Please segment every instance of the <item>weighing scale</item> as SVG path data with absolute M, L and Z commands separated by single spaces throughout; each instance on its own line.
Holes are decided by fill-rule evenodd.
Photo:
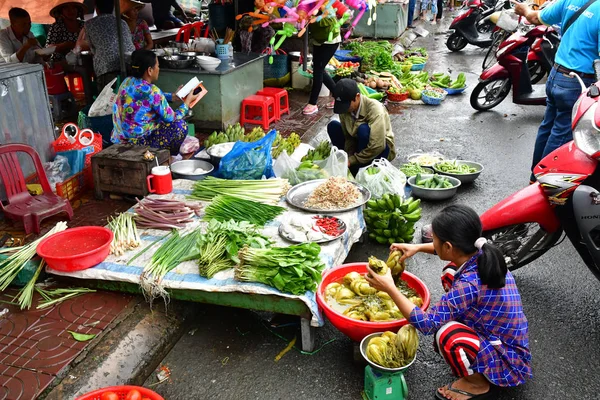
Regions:
M 371 338 L 381 336 L 381 333 L 375 333 L 367 336 L 360 342 L 360 352 L 363 357 L 369 364 L 365 367 L 364 384 L 364 389 L 361 396 L 365 400 L 405 400 L 408 396 L 408 388 L 402 372 L 413 364 L 416 358 L 412 362 L 405 366 L 400 368 L 384 368 L 370 361 L 366 355 L 366 348 Z

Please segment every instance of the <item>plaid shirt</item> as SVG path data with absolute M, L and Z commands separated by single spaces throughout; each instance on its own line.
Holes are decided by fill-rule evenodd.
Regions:
M 473 329 L 479 336 L 481 343 L 476 361 L 472 367 L 473 371 L 484 374 L 496 386 L 514 386 L 524 383 L 525 379 L 532 377 L 530 362 L 531 358 L 528 337 L 528 323 L 522 308 L 521 299 L 512 274 L 507 272 L 505 286 L 500 289 L 490 289 L 482 284 L 477 273 L 477 254 L 463 265 L 456 273 L 452 287 L 439 301 L 426 312 L 417 307 L 410 313 L 409 322 L 425 335 L 436 333 L 442 326 L 451 321 L 456 321 L 464 324 Z

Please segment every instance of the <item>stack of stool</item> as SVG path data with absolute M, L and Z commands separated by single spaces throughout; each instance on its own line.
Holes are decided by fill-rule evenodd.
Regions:
M 257 92 L 257 94 L 249 96 L 243 100 L 242 105 L 240 124 L 242 125 L 247 124 L 261 125 L 266 131 L 271 123 L 281 119 L 282 114 L 286 113 L 290 113 L 289 107 L 288 92 L 284 89 L 268 87 Z

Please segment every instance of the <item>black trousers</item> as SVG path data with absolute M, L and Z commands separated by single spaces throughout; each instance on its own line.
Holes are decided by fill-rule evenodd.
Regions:
M 309 100 L 309 104 L 313 105 L 317 105 L 318 97 L 323 83 L 332 92 L 335 87 L 335 83 L 331 77 L 325 72 L 325 68 L 329 61 L 337 50 L 340 44 L 323 44 L 319 46 L 313 46 L 313 80 L 311 92 Z
M 442 17 L 444 2 L 444 0 L 437 0 L 437 12 L 436 19 L 441 19 Z

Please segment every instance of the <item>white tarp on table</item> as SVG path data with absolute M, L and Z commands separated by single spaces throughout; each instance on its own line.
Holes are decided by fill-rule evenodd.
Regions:
M 316 326 L 322 326 L 324 321 L 318 309 L 314 292 L 308 292 L 304 295 L 298 296 L 287 294 L 263 284 L 235 281 L 233 269 L 223 270 L 210 279 L 199 276 L 197 263 L 190 261 L 181 264 L 164 277 L 162 284 L 166 289 L 182 289 L 197 290 L 209 292 L 235 292 L 270 295 L 299 299 L 307 305 L 312 313 L 311 325 Z M 126 265 L 131 258 L 158 238 L 165 235 L 167 231 L 153 230 L 140 230 L 142 242 L 141 246 L 118 257 L 111 255 L 103 262 L 90 269 L 74 272 L 62 272 L 47 268 L 48 273 L 76 278 L 126 282 L 139 284 L 143 267 L 149 261 L 158 245 L 150 249 L 138 258 L 130 265 Z M 359 240 L 365 227 L 361 206 L 353 211 L 334 214 L 346 223 L 347 229 L 346 233 L 339 239 L 322 245 L 320 256 L 328 269 L 343 263 L 347 256 L 352 245 Z M 289 208 L 284 199 L 280 205 L 286 207 L 287 211 L 265 226 L 263 233 L 267 236 L 272 238 L 277 246 L 287 246 L 291 244 L 280 237 L 278 230 L 280 223 L 296 215 L 311 215 L 298 209 Z M 162 196 L 152 195 L 148 197 L 154 198 L 168 198 L 183 200 L 190 194 L 194 182 L 187 180 L 174 180 L 173 185 L 174 189 L 171 194 Z M 190 231 L 206 224 L 200 217 L 186 227 L 185 232 Z M 207 202 L 198 202 L 207 207 Z

